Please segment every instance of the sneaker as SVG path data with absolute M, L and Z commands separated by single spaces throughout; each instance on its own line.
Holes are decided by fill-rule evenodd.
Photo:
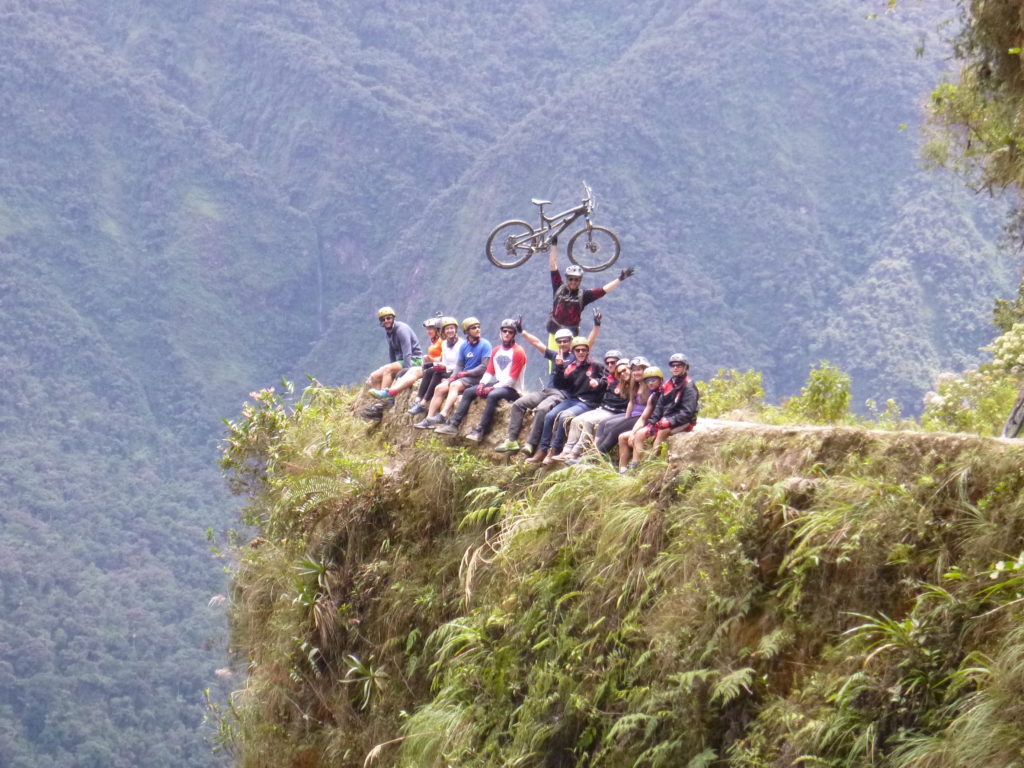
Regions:
M 466 434 L 466 439 L 475 442 L 480 442 L 484 439 L 484 435 L 481 429 L 479 427 L 472 430 L 467 436 Z
M 518 442 L 513 440 L 506 440 L 505 442 L 495 448 L 496 452 L 503 453 L 512 453 L 520 451 L 520 446 Z
M 458 435 L 458 427 L 454 425 L 450 424 L 442 424 L 437 426 L 434 430 L 435 434 L 452 435 Z
M 386 403 L 394 403 L 394 396 L 386 389 L 371 389 L 369 392 L 372 396 Z
M 413 423 L 413 427 L 419 429 L 430 429 L 434 427 L 435 423 L 431 419 L 433 417 L 427 417 L 414 424 Z
M 522 446 L 521 451 L 528 456 L 532 456 L 535 451 L 536 447 L 531 443 L 527 442 Z
M 551 462 L 564 462 L 568 459 L 572 457 L 570 454 L 563 452 L 557 454 L 550 457 Z
M 413 416 L 418 415 L 426 411 L 427 409 L 422 403 L 416 402 L 412 407 L 408 409 L 407 413 Z

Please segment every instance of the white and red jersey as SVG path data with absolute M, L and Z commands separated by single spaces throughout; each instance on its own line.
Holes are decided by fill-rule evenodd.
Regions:
M 523 385 L 523 375 L 526 363 L 526 352 L 517 342 L 510 347 L 499 345 L 493 347 L 491 357 L 481 384 L 497 387 L 509 387 L 521 392 Z

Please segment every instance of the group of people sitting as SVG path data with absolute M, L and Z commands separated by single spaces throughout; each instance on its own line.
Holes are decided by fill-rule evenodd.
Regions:
M 435 317 L 422 322 L 430 341 L 425 357 L 415 333 L 388 305 L 378 310 L 378 319 L 388 337 L 390 362 L 373 372 L 367 381 L 372 395 L 379 401 L 376 416 L 403 391 L 419 385 L 408 414 L 424 417 L 412 426 L 444 435 L 457 435 L 476 399 L 486 402 L 479 423 L 465 437 L 479 443 L 490 433 L 499 402 L 512 402 L 507 439 L 495 449 L 501 453 L 524 452 L 529 463 L 577 462 L 618 449 L 618 467 L 622 473 L 641 460 L 649 440 L 655 450 L 672 434 L 694 429 L 700 394 L 688 374 L 689 362 L 682 352 L 669 357 L 670 377 L 642 356 L 628 357 L 614 348 L 598 359 L 591 354 L 601 323 L 601 312 L 594 311 L 594 326 L 587 338 L 579 335 L 582 310 L 635 274 L 631 266 L 601 288 L 582 289 L 583 268 L 575 264 L 566 268 L 564 281 L 557 265 L 557 237 L 548 251 L 553 304 L 547 325 L 548 345 L 524 329 L 521 315 L 501 321 L 499 342 L 492 344 L 482 336 L 480 320 L 469 316 L 460 323 L 452 316 Z M 550 362 L 548 385 L 539 391 L 525 392 L 523 377 L 527 356 L 516 337 L 521 336 Z M 533 411 L 534 417 L 526 442 L 519 442 L 526 414 Z
M 639 461 L 648 447 L 654 450 L 672 434 L 692 430 L 696 421 L 700 393 L 688 375 L 688 359 L 680 352 L 669 357 L 670 376 L 641 356 L 629 357 L 612 348 L 599 360 L 590 353 L 600 329 L 601 313 L 595 312 L 595 325 L 588 337 L 578 336 L 569 328 L 560 328 L 553 333 L 553 350 L 523 327 L 521 315 L 501 321 L 500 340 L 493 345 L 482 336 L 480 320 L 471 316 L 460 322 L 451 316 L 429 318 L 423 324 L 430 341 L 425 357 L 410 326 L 397 320 L 392 307 L 381 307 L 377 316 L 387 335 L 392 361 L 369 375 L 370 393 L 383 404 L 392 404 L 399 393 L 418 385 L 408 414 L 423 417 L 412 426 L 444 435 L 457 435 L 475 401 L 485 401 L 479 422 L 465 437 L 478 443 L 489 435 L 499 403 L 512 402 L 507 439 L 496 448 L 497 452 L 526 452 L 528 463 L 577 462 L 618 449 L 618 470 L 624 472 Z M 526 392 L 522 381 L 528 355 L 516 338 L 521 337 L 551 362 L 548 385 L 539 391 Z M 519 442 L 527 412 L 535 414 L 526 442 Z

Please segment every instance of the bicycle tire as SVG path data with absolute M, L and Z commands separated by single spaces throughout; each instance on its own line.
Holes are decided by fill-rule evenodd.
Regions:
M 1018 396 L 1002 431 L 1002 437 L 1007 438 L 1017 438 L 1024 426 L 1024 391 L 1018 395 Z
M 507 269 L 518 267 L 527 261 L 533 254 L 535 250 L 536 234 L 533 228 L 527 222 L 520 220 L 508 220 L 497 225 L 488 236 L 485 249 L 486 254 L 491 263 L 500 268 Z M 530 239 L 524 247 L 520 238 L 525 235 L 530 235 Z
M 568 244 L 567 251 L 568 259 L 573 263 L 581 267 L 584 271 L 593 272 L 603 271 L 613 265 L 621 253 L 621 246 L 618 238 L 612 230 L 602 226 L 593 225 L 584 228 L 574 234 Z M 580 237 L 585 237 L 581 242 Z

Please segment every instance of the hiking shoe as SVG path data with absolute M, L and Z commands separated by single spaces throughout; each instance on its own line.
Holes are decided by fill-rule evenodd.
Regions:
M 381 420 L 383 415 L 383 408 L 381 403 L 375 403 L 363 410 L 361 413 L 362 418 L 370 420 Z
M 454 425 L 450 424 L 442 424 L 437 426 L 434 430 L 435 434 L 454 435 L 458 435 L 458 427 Z
M 394 403 L 394 396 L 386 389 L 371 389 L 369 392 L 373 397 L 386 403 Z
M 520 446 L 518 442 L 513 440 L 506 440 L 505 442 L 495 448 L 496 452 L 503 453 L 507 452 L 512 453 L 516 452 L 520 450 Z
M 435 414 L 434 416 L 429 416 L 414 426 L 424 429 L 433 429 L 438 426 L 445 423 L 445 418 L 439 414 Z
M 467 435 L 466 434 L 466 439 L 476 442 L 481 442 L 485 437 L 482 430 L 478 427 L 473 430 Z
M 531 456 L 535 451 L 535 446 L 527 441 L 520 450 L 526 455 Z
M 422 403 L 416 402 L 412 407 L 408 409 L 407 413 L 413 416 L 417 415 L 426 411 L 427 409 Z

